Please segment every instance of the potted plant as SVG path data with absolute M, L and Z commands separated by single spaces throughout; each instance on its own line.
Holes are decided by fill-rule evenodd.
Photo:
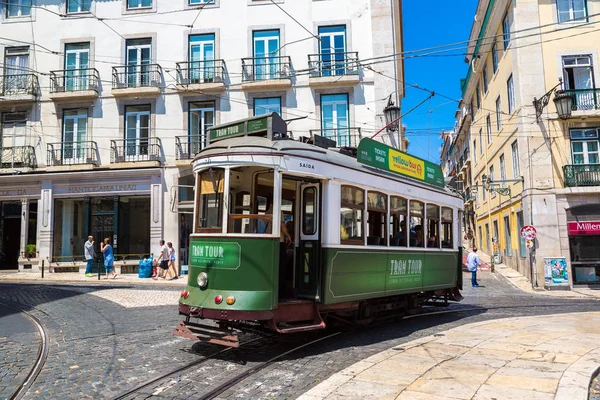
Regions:
M 34 244 L 29 244 L 25 246 L 25 257 L 28 258 L 35 258 L 36 256 L 36 245 Z

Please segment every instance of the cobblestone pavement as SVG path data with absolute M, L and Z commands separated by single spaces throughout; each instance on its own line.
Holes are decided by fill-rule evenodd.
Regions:
M 49 398 L 69 399 L 106 398 L 136 386 L 143 381 L 214 353 L 216 347 L 172 336 L 171 332 L 179 321 L 176 306 L 179 287 L 125 285 L 44 284 L 36 283 L 0 283 L 0 298 L 23 304 L 42 321 L 50 335 L 48 362 L 26 397 L 30 399 Z M 498 274 L 483 272 L 480 276 L 481 288 L 464 288 L 464 302 L 450 306 L 455 309 L 477 309 L 460 313 L 435 315 L 397 321 L 342 334 L 294 353 L 241 383 L 233 390 L 223 394 L 220 398 L 237 399 L 294 399 L 331 375 L 367 357 L 403 343 L 468 323 L 506 317 L 600 310 L 600 301 L 593 299 L 575 299 L 553 298 L 520 291 Z M 139 398 L 157 398 L 184 399 L 197 397 L 208 387 L 234 376 L 236 372 L 267 360 L 281 348 L 268 340 L 246 352 L 240 349 L 180 374 L 145 391 Z M 6 356 L 17 344 L 0 347 L 0 360 Z M 18 363 L 5 363 L 13 375 Z M 484 307 L 499 307 L 487 311 Z

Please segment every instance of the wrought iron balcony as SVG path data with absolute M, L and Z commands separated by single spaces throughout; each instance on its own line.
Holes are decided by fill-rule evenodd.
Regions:
M 361 128 L 331 128 L 333 129 L 310 130 L 311 137 L 314 137 L 314 135 L 318 135 L 334 141 L 336 142 L 337 147 L 357 147 L 361 139 L 362 139 Z
M 572 96 L 573 100 L 572 111 L 591 110 L 596 110 L 600 109 L 600 89 L 595 88 L 593 89 L 575 89 L 565 90 L 564 92 Z
M 288 56 L 275 56 L 271 57 L 249 58 L 242 59 L 242 80 L 245 82 L 249 82 L 265 80 L 290 79 L 292 75 L 291 62 L 291 58 Z
M 565 185 L 569 187 L 590 186 L 600 186 L 600 164 L 577 164 L 575 165 L 564 165 L 563 168 L 565 183 Z
M 346 52 L 344 53 L 331 53 L 313 54 L 308 56 L 309 68 L 313 77 L 332 77 L 346 75 L 357 75 L 359 72 L 358 52 Z
M 176 142 L 176 160 L 186 160 L 193 159 L 197 153 L 198 153 L 206 146 L 205 138 L 197 135 L 189 136 L 178 136 L 175 138 Z
M 90 90 L 98 92 L 99 74 L 97 70 L 93 68 L 89 68 L 85 69 L 64 70 L 56 71 L 51 71 L 50 81 L 51 85 L 50 90 L 51 93 L 59 93 L 83 91 L 90 91 Z
M 223 79 L 225 74 L 225 64 L 224 60 L 210 60 L 206 61 L 198 61 L 182 62 L 176 63 L 177 77 L 177 83 L 181 85 L 199 84 L 218 83 L 223 83 Z
M 147 64 L 145 65 L 139 65 L 119 66 L 113 67 L 113 77 L 112 88 L 115 89 L 143 88 L 150 87 L 155 87 L 160 88 L 162 85 L 162 69 L 160 65 L 156 64 Z
M 34 146 L 16 146 L 14 147 L 0 147 L 0 168 L 34 168 L 36 165 Z
M 2 75 L 0 82 L 0 96 L 4 97 L 9 100 L 12 98 L 19 98 L 23 96 L 33 98 L 37 96 L 39 92 L 39 84 L 37 76 L 35 74 L 27 73 L 17 74 Z
M 71 142 L 51 143 L 47 145 L 47 160 L 48 166 L 80 165 L 85 164 L 91 164 L 98 165 L 99 163 L 98 150 L 97 143 L 93 141 L 84 141 L 80 142 Z
M 151 138 L 127 139 L 119 140 L 111 140 L 111 163 L 128 162 L 160 161 L 161 151 L 162 146 L 160 138 L 153 137 Z

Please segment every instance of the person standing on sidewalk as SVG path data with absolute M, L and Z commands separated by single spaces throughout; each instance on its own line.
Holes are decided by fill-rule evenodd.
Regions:
M 468 254 L 467 259 L 467 265 L 468 271 L 472 273 L 472 286 L 475 287 L 479 287 L 479 284 L 477 282 L 477 268 L 481 265 L 481 261 L 479 257 L 476 253 L 477 252 L 477 248 L 475 246 L 472 250 L 472 252 Z
M 93 236 L 90 235 L 84 245 L 84 253 L 87 264 L 86 265 L 85 276 L 87 277 L 91 277 L 95 276 L 91 273 L 92 263 L 93 265 L 94 249 L 94 243 Z
M 113 249 L 110 243 L 110 238 L 105 238 L 103 243 L 101 245 L 101 250 L 104 256 L 104 264 L 106 271 L 106 275 L 105 279 L 108 279 L 110 275 L 112 279 L 115 279 L 117 275 L 113 270 L 114 260 Z
M 169 267 L 168 263 L 169 259 L 168 258 L 169 252 L 164 240 L 160 240 L 160 244 L 161 248 L 159 257 L 158 258 L 158 269 L 157 276 L 152 279 L 157 280 L 159 277 L 164 279 L 167 273 Z M 164 272 L 164 276 L 162 276 Z
M 169 280 L 177 279 L 178 277 L 178 272 L 175 263 L 176 259 L 175 250 L 171 242 L 167 242 L 168 254 L 168 270 L 166 274 L 166 279 Z

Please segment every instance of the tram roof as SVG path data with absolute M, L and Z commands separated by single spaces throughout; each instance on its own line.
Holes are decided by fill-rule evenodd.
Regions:
M 331 148 L 327 149 L 310 144 L 290 139 L 273 140 L 258 136 L 246 136 L 224 139 L 209 145 L 199 152 L 193 161 L 216 156 L 229 156 L 255 154 L 260 154 L 268 156 L 279 156 L 286 155 L 304 157 L 371 174 L 377 175 L 388 179 L 435 190 L 455 197 L 459 197 L 447 188 L 442 188 L 414 179 L 385 171 L 359 163 L 356 158 L 341 152 L 339 148 Z

